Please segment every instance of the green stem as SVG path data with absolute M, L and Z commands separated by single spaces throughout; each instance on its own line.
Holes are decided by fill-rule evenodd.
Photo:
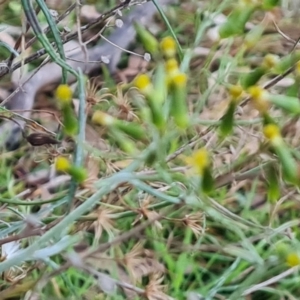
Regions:
M 21 0 L 22 6 L 29 24 L 30 24 L 36 36 L 39 41 L 43 46 L 48 54 L 54 62 L 67 71 L 73 75 L 78 79 L 78 73 L 72 68 L 62 59 L 56 55 L 56 52 L 52 45 L 49 41 L 47 37 L 43 32 L 43 31 L 40 26 L 37 18 L 35 14 L 30 0 Z
M 82 165 L 83 161 L 84 152 L 83 150 L 83 146 L 85 139 L 85 127 L 86 123 L 85 104 L 85 88 L 82 71 L 79 67 L 78 71 L 79 73 L 78 79 L 79 101 L 79 129 L 76 146 L 76 150 L 74 160 L 74 164 L 76 167 L 80 167 Z M 73 179 L 72 179 L 69 191 L 68 200 L 68 207 L 67 211 L 69 212 L 71 208 L 71 205 L 77 189 L 78 185 L 78 183 Z
M 48 200 L 38 201 L 26 201 L 10 199 L 0 198 L 0 203 L 3 203 L 11 205 L 15 205 L 30 206 L 41 205 L 49 203 L 56 202 L 62 199 L 63 195 L 64 197 L 66 193 L 64 191 L 62 194 L 55 196 L 55 197 Z
M 48 8 L 45 3 L 44 0 L 35 0 L 42 11 L 46 19 L 54 38 L 60 58 L 65 61 L 66 61 L 66 59 L 61 38 L 60 33 L 53 18 L 50 13 Z M 67 69 L 64 67 L 62 67 L 63 76 L 62 77 L 62 83 L 65 84 L 67 83 Z
M 178 54 L 181 61 L 183 57 L 183 51 L 179 42 L 174 31 L 165 14 L 158 4 L 157 1 L 158 0 L 152 0 L 153 3 L 157 9 L 162 18 L 166 25 L 172 36 L 176 42 L 178 50 Z
M 18 57 L 19 55 L 19 53 L 12 47 L 8 44 L 2 41 L 0 41 L 0 46 L 4 47 L 5 48 L 11 53 L 15 56 Z

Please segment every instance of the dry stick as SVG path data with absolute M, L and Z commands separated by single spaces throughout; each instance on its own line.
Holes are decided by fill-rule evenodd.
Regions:
M 14 241 L 18 241 L 22 239 L 31 237 L 35 236 L 39 236 L 57 224 L 61 218 L 59 219 L 58 219 L 49 224 L 48 224 L 44 227 L 34 228 L 31 230 L 26 230 L 18 234 L 9 236 L 0 240 L 0 246 Z
M 275 217 L 275 215 L 279 209 L 279 208 L 283 202 L 289 198 L 291 196 L 297 192 L 295 190 L 291 190 L 293 191 L 290 191 L 280 199 L 277 201 L 274 207 L 273 209 L 272 207 L 271 213 L 269 219 L 269 225 L 270 229 L 272 227 L 272 223 Z
M 276 23 L 274 19 L 273 22 L 273 23 L 276 29 L 280 35 L 284 37 L 287 41 L 292 42 L 294 44 L 290 52 L 291 53 L 295 50 L 300 40 L 300 37 L 298 37 L 298 39 L 296 41 L 284 34 L 280 29 Z
M 294 43 L 296 43 L 297 46 L 297 44 L 296 41 L 291 38 L 282 32 L 276 23 L 274 19 L 273 22 L 273 23 L 278 33 L 284 38 L 288 41 Z
M 27 84 L 25 83 L 27 82 L 44 66 L 49 62 L 50 62 L 50 58 L 48 55 L 45 60 L 39 65 L 25 81 L 25 82 L 20 85 L 5 99 L 1 102 L 1 106 L 3 106 L 8 103 L 11 98 L 22 89 L 23 85 Z
M 110 276 L 106 274 L 95 270 L 91 267 L 87 266 L 82 266 L 82 270 L 83 268 L 85 271 L 99 279 L 104 278 L 118 286 L 122 287 L 122 288 L 130 290 L 136 292 L 137 294 L 144 295 L 146 294 L 146 290 L 140 288 L 126 282 L 121 281 L 113 278 Z
M 31 129 L 42 131 L 42 132 L 47 133 L 53 136 L 56 136 L 56 134 L 50 130 L 49 130 L 35 121 L 25 117 L 18 113 L 3 109 L 3 111 L 0 107 L 0 118 L 12 119 L 13 118 L 18 119 L 20 128 L 23 128 L 22 123 L 26 123 Z
M 85 43 L 83 42 L 81 28 L 80 13 L 80 9 L 81 5 L 80 0 L 76 0 L 76 23 L 77 25 L 78 41 L 81 49 L 84 54 L 84 61 L 85 63 L 90 60 L 89 59 L 87 48 Z
M 297 271 L 299 271 L 299 266 L 294 266 L 296 267 L 291 268 L 284 272 L 265 281 L 260 283 L 260 284 L 255 285 L 248 289 L 243 292 L 242 296 L 246 296 L 249 295 L 254 292 L 262 289 L 263 288 L 275 283 L 288 276 L 291 275 Z
M 17 51 L 19 48 L 23 39 L 25 33 L 27 33 L 30 28 L 31 25 L 26 21 L 26 25 L 25 32 L 21 34 L 15 44 L 14 49 Z M 7 65 L 8 68 L 10 68 L 12 64 L 14 57 L 15 59 L 15 54 L 13 53 L 11 53 L 11 55 L 8 60 Z M 40 9 L 38 6 L 35 11 L 36 15 L 38 15 L 40 11 Z

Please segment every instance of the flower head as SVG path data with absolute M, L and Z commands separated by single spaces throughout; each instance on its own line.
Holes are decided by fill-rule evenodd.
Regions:
M 209 167 L 210 163 L 210 159 L 208 151 L 204 148 L 202 148 L 198 150 L 190 157 L 186 158 L 187 163 L 195 169 L 198 174 L 202 175 L 204 170 Z
M 142 93 L 146 95 L 151 93 L 153 90 L 153 85 L 152 85 L 150 77 L 146 74 L 140 74 L 135 78 L 134 83 L 135 87 L 139 89 Z
M 265 126 L 263 130 L 265 137 L 272 141 L 277 138 L 280 138 L 281 136 L 279 127 L 275 124 L 269 124 Z
M 268 99 L 269 97 L 269 93 L 264 89 L 258 86 L 253 86 L 249 88 L 248 91 L 252 99 L 252 101 L 255 107 L 260 113 L 266 113 L 269 107 L 269 103 Z
M 58 86 L 55 93 L 57 99 L 60 103 L 64 105 L 68 104 L 72 101 L 73 93 L 69 85 L 65 84 L 62 84 Z
M 187 79 L 187 75 L 183 73 L 177 73 L 179 74 L 175 75 L 172 81 L 175 86 L 180 87 L 185 87 L 186 85 Z
M 174 57 L 176 54 L 176 43 L 174 39 L 172 37 L 168 36 L 169 37 L 166 37 L 161 41 L 160 46 L 163 53 L 166 57 Z
M 241 86 L 237 85 L 233 85 L 229 87 L 229 93 L 232 98 L 235 99 L 239 98 L 242 94 L 243 92 L 243 88 Z
M 263 66 L 267 69 L 270 69 L 274 67 L 279 61 L 279 57 L 277 55 L 267 54 L 264 58 L 263 62 Z
M 71 166 L 71 165 L 68 159 L 64 157 L 60 156 L 59 158 L 58 156 L 55 162 L 55 167 L 57 171 L 60 171 L 65 172 L 69 170 Z
M 300 265 L 300 258 L 298 254 L 294 252 L 290 253 L 289 253 L 286 258 L 286 263 L 291 267 L 297 266 Z
M 167 60 L 165 64 L 165 67 L 168 74 L 169 75 L 175 74 L 179 72 L 179 69 L 178 62 L 175 58 L 171 58 Z
M 113 125 L 115 121 L 114 117 L 101 111 L 97 110 L 93 115 L 92 118 L 92 122 L 96 124 L 108 126 L 111 125 Z

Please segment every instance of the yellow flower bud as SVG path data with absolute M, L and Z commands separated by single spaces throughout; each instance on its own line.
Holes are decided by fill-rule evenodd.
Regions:
M 229 93 L 232 98 L 235 99 L 239 98 L 242 94 L 243 92 L 243 88 L 241 86 L 237 85 L 233 85 L 229 87 Z
M 249 88 L 248 91 L 251 97 L 256 100 L 257 99 L 266 99 L 266 97 L 268 92 L 262 88 L 258 86 L 253 86 Z
M 114 117 L 110 116 L 110 115 L 105 113 L 101 111 L 95 111 L 92 117 L 92 122 L 96 124 L 101 125 L 109 126 L 114 124 L 115 122 L 115 121 Z
M 178 61 L 176 59 L 172 58 L 170 59 L 168 59 L 165 64 L 166 72 L 169 74 L 167 75 L 177 74 L 179 71 Z
M 148 94 L 152 92 L 153 90 L 153 85 L 152 85 L 150 77 L 146 74 L 141 74 L 136 77 L 134 81 L 134 85 L 144 94 Z
M 252 99 L 252 101 L 255 107 L 260 113 L 264 113 L 267 112 L 268 109 L 270 104 L 268 100 L 269 96 L 269 93 L 265 90 L 262 88 L 258 86 L 253 86 L 249 88 L 248 91 Z
M 206 169 L 210 164 L 210 159 L 208 151 L 204 148 L 202 148 L 198 150 L 190 157 L 188 157 L 187 156 L 186 161 L 188 164 L 197 170 L 195 171 L 201 175 L 202 175 L 205 168 Z
M 267 69 L 270 69 L 274 67 L 279 61 L 279 57 L 277 55 L 267 54 L 264 58 L 263 62 L 263 66 Z
M 269 124 L 265 126 L 263 130 L 265 137 L 272 141 L 277 138 L 279 138 L 281 137 L 280 130 L 278 126 L 274 124 Z
M 185 87 L 186 85 L 187 79 L 187 75 L 183 73 L 180 73 L 175 76 L 174 76 L 173 80 L 173 84 L 178 87 Z
M 171 102 L 171 109 L 170 113 L 174 118 L 176 125 L 183 129 L 186 129 L 189 124 L 188 110 L 187 99 L 187 93 L 186 89 L 187 75 L 183 73 L 179 73 L 173 77 L 170 82 Z
M 300 258 L 298 254 L 293 252 L 293 253 L 288 254 L 286 258 L 286 263 L 291 267 L 297 266 L 300 265 Z
M 67 171 L 71 168 L 71 165 L 68 159 L 64 157 L 61 156 L 57 158 L 55 162 L 55 169 L 58 171 L 66 172 Z
M 138 38 L 142 43 L 146 51 L 150 52 L 152 54 L 156 54 L 158 50 L 159 46 L 159 44 L 156 38 L 144 27 L 138 23 L 134 23 L 134 25 L 137 35 Z
M 87 177 L 87 170 L 81 167 L 71 167 L 68 171 L 68 172 L 72 177 L 73 179 L 79 183 L 81 183 L 85 181 Z
M 176 54 L 176 43 L 174 39 L 172 37 L 168 36 L 161 41 L 160 45 L 163 55 L 165 55 L 167 57 L 174 57 Z
M 57 87 L 55 95 L 57 99 L 61 104 L 66 105 L 64 104 L 69 104 L 72 100 L 73 93 L 69 85 L 65 84 L 62 84 Z

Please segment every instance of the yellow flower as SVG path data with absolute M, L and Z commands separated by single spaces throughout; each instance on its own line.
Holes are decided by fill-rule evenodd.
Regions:
M 165 57 L 170 57 L 170 58 L 175 56 L 176 54 L 176 43 L 174 39 L 172 37 L 168 36 L 161 41 L 160 45 L 163 55 L 167 56 Z
M 270 141 L 274 141 L 274 139 L 282 137 L 281 136 L 279 127 L 275 124 L 269 124 L 263 127 L 265 128 L 263 130 L 265 137 L 269 139 Z
M 210 159 L 208 151 L 204 148 L 202 148 L 198 150 L 190 157 L 187 157 L 186 160 L 187 164 L 191 166 L 195 169 L 198 174 L 202 175 L 204 170 L 209 167 L 210 163 Z
M 150 77 L 146 74 L 142 74 L 140 75 L 139 75 L 135 78 L 134 83 L 135 87 L 136 87 L 144 94 L 150 94 L 153 90 L 153 85 L 152 85 Z
M 72 101 L 73 93 L 69 85 L 65 84 L 62 84 L 57 87 L 56 92 L 55 94 L 58 101 L 63 105 L 68 104 Z
M 286 263 L 291 267 L 297 266 L 300 265 L 300 258 L 298 254 L 294 252 L 289 254 L 288 254 L 286 258 Z
M 256 100 L 259 99 L 267 99 L 268 92 L 264 89 L 258 86 L 253 86 L 249 88 L 248 91 L 251 97 Z
M 93 114 L 92 118 L 92 122 L 99 125 L 104 125 L 106 126 L 113 125 L 115 121 L 114 117 L 110 116 L 110 115 L 105 113 L 101 111 L 97 111 Z
M 57 158 L 55 162 L 55 167 L 57 171 L 61 171 L 65 172 L 69 170 L 71 168 L 71 164 L 70 164 L 69 160 L 64 157 L 61 156 Z
M 183 73 L 178 73 L 180 74 L 175 75 L 172 81 L 175 86 L 180 88 L 181 87 L 185 87 L 186 85 L 187 79 L 187 75 Z
M 172 76 L 173 74 L 177 74 L 179 71 L 178 61 L 174 58 L 170 58 L 172 59 L 168 59 L 165 64 L 166 71 L 169 76 L 171 75 Z
M 265 90 L 262 88 L 258 86 L 253 86 L 249 88 L 248 91 L 252 99 L 252 102 L 257 110 L 261 113 L 265 113 L 268 109 L 269 107 L 269 103 L 268 99 L 269 97 L 269 93 Z
M 233 85 L 229 87 L 229 92 L 230 96 L 234 99 L 236 99 L 242 96 L 243 90 L 243 88 L 241 86 L 237 85 Z
M 265 56 L 262 64 L 266 69 L 270 69 L 274 67 L 279 61 L 279 60 L 278 56 L 270 54 L 269 54 Z
M 174 77 L 180 73 L 178 62 L 175 58 L 169 58 L 165 63 L 165 70 L 167 75 L 166 80 L 166 85 L 169 86 L 171 85 Z

